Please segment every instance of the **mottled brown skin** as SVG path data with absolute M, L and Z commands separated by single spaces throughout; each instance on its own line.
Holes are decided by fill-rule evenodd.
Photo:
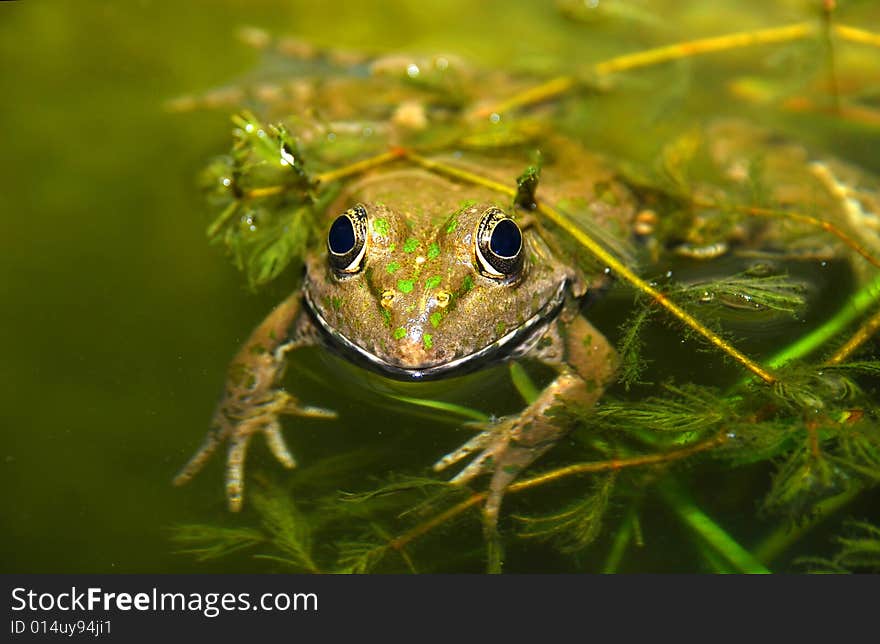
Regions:
M 457 450 L 439 460 L 433 468 L 440 471 L 476 453 L 452 482 L 463 484 L 484 473 L 492 475 L 484 513 L 490 526 L 496 523 L 504 490 L 522 470 L 549 449 L 571 428 L 568 421 L 547 411 L 558 405 L 591 409 L 614 375 L 616 355 L 603 336 L 579 312 L 579 299 L 585 294 L 587 279 L 558 259 L 528 217 L 514 212 L 493 191 L 415 170 L 378 172 L 355 183 L 328 211 L 327 224 L 354 204 L 361 204 L 367 214 L 368 239 L 361 268 L 353 274 L 342 274 L 329 265 L 326 247 L 308 256 L 303 289 L 288 296 L 255 330 L 230 365 L 226 388 L 205 443 L 177 477 L 178 485 L 191 479 L 220 444 L 228 440 L 227 497 L 232 511 L 242 507 L 245 450 L 253 433 L 264 432 L 275 457 L 288 468 L 296 464 L 280 435 L 279 414 L 332 416 L 332 412 L 303 406 L 279 387 L 289 352 L 304 345 L 322 344 L 391 377 L 412 380 L 449 375 L 520 357 L 534 359 L 553 367 L 558 375 L 521 414 L 500 419 Z M 518 220 L 523 231 L 523 269 L 503 279 L 487 275 L 475 257 L 474 238 L 479 222 L 490 208 L 500 208 Z M 624 200 L 616 209 L 620 222 L 628 221 L 634 209 Z

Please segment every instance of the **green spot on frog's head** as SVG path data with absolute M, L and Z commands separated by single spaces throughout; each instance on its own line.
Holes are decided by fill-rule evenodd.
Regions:
M 386 266 L 386 270 L 388 274 L 392 274 L 396 272 L 400 267 L 400 266 L 399 262 L 393 261 Z
M 438 243 L 432 242 L 429 246 L 427 254 L 427 257 L 430 261 L 436 259 L 440 254 L 440 248 Z
M 411 253 L 415 251 L 419 245 L 419 240 L 414 237 L 409 237 L 405 242 L 403 248 L 404 252 Z
M 443 317 L 443 313 L 436 311 L 429 316 L 429 321 L 433 328 L 437 328 L 442 320 Z
M 377 218 L 372 221 L 372 227 L 375 233 L 384 237 L 388 235 L 389 231 L 389 224 L 386 218 Z
M 433 336 L 430 334 L 424 334 L 423 337 L 423 341 L 425 349 L 431 349 L 433 346 Z
M 393 335 L 394 339 L 397 340 L 402 340 L 406 335 L 406 329 L 403 327 L 398 327 L 398 328 L 394 330 Z
M 500 321 L 498 322 L 497 322 L 495 327 L 495 331 L 498 336 L 502 336 L 504 333 L 506 329 L 506 325 L 504 322 Z
M 437 288 L 440 284 L 442 279 L 438 274 L 434 276 L 430 277 L 426 280 L 425 284 L 426 288 L 431 289 Z
M 406 294 L 410 293 L 414 287 L 414 280 L 404 280 L 402 279 L 397 281 L 397 287 L 400 292 Z

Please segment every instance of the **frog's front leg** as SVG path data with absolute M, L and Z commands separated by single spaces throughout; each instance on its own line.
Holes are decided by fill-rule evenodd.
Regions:
M 569 416 L 548 414 L 551 408 L 561 405 L 589 409 L 593 407 L 614 375 L 617 361 L 616 353 L 601 333 L 580 315 L 567 324 L 559 320 L 549 329 L 540 343 L 538 359 L 555 367 L 559 374 L 520 415 L 502 418 L 457 450 L 445 456 L 433 466 L 435 470 L 442 470 L 476 452 L 481 452 L 451 481 L 460 485 L 483 473 L 493 472 L 483 512 L 486 525 L 492 528 L 496 524 L 504 492 L 517 475 L 548 450 L 571 429 Z
M 244 479 L 244 464 L 250 437 L 259 432 L 264 433 L 270 450 L 285 467 L 295 467 L 295 461 L 283 438 L 278 417 L 283 414 L 328 418 L 335 417 L 335 413 L 323 409 L 300 405 L 296 398 L 279 387 L 287 362 L 287 353 L 294 349 L 316 343 L 316 333 L 309 316 L 302 313 L 302 294 L 295 292 L 275 308 L 253 332 L 234 358 L 228 369 L 224 394 L 214 414 L 209 432 L 200 448 L 174 479 L 175 485 L 182 485 L 198 473 L 215 451 L 224 441 L 228 441 L 226 485 L 226 492 L 229 508 L 237 512 L 242 506 Z

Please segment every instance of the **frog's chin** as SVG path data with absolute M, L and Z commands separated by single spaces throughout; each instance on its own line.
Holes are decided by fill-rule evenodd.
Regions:
M 494 362 L 521 356 L 529 352 L 539 340 L 547 328 L 556 318 L 564 302 L 567 282 L 563 281 L 552 297 L 532 316 L 521 325 L 488 345 L 469 354 L 444 361 L 430 361 L 417 344 L 406 339 L 402 340 L 401 350 L 391 359 L 378 355 L 354 342 L 330 325 L 310 299 L 306 290 L 305 300 L 306 306 L 328 347 L 337 351 L 351 361 L 391 378 L 407 381 L 433 380 L 460 375 L 481 369 Z

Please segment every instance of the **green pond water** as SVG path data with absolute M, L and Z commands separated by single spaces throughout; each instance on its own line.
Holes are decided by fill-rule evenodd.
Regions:
M 568 17 L 550 2 L 287 2 L 215 0 L 210 2 L 0 2 L 0 398 L 1 572 L 200 572 L 290 570 L 284 564 L 252 558 L 248 550 L 200 562 L 171 539 L 176 526 L 187 524 L 252 527 L 259 523 L 253 507 L 234 517 L 224 508 L 222 458 L 216 457 L 190 485 L 176 489 L 170 482 L 206 432 L 231 356 L 253 327 L 290 290 L 294 269 L 255 292 L 204 232 L 211 216 L 196 179 L 209 159 L 229 150 L 232 109 L 171 113 L 164 106 L 175 97 L 236 83 L 259 67 L 260 55 L 234 36 L 246 24 L 322 46 L 377 54 L 443 52 L 460 56 L 478 67 L 522 70 L 543 78 L 577 73 L 609 57 L 684 40 L 801 22 L 822 23 L 815 2 L 640 2 L 560 3 L 585 19 Z M 663 143 L 714 116 L 743 116 L 815 151 L 880 175 L 880 49 L 852 43 L 837 44 L 836 84 L 865 110 L 850 120 L 829 115 L 816 81 L 828 60 L 820 37 L 808 44 L 787 43 L 739 49 L 627 72 L 612 88 L 584 94 L 584 111 L 560 124 L 560 130 L 612 157 L 648 164 Z M 285 420 L 285 434 L 303 468 L 292 474 L 279 467 L 258 439 L 249 457 L 249 475 L 295 493 L 297 505 L 320 517 L 319 498 L 377 487 L 392 473 L 429 476 L 432 462 L 466 440 L 457 417 L 393 401 L 384 392 L 453 402 L 499 416 L 523 407 L 503 365 L 481 375 L 427 385 L 392 385 L 315 349 L 298 356 L 296 394 L 308 403 L 338 410 L 339 421 Z M 769 535 L 785 535 L 788 518 L 759 510 L 782 456 L 739 467 L 702 462 L 675 470 L 679 488 L 654 489 L 650 475 L 625 481 L 626 493 L 611 499 L 595 542 L 573 556 L 544 543 L 516 538 L 512 516 L 557 511 L 556 497 L 577 498 L 578 490 L 596 490 L 583 478 L 508 499 L 501 520 L 508 572 L 602 571 L 624 525 L 633 532 L 618 569 L 625 572 L 718 571 L 731 568 L 684 518 L 682 497 L 743 550 L 754 550 Z M 726 327 L 739 347 L 760 359 L 820 324 L 843 305 L 859 278 L 840 261 L 823 265 L 792 265 L 789 273 L 813 284 L 808 309 L 798 318 L 761 325 L 733 316 Z M 744 372 L 676 329 L 656 323 L 645 331 L 650 381 L 732 386 Z M 482 571 L 486 565 L 477 512 L 473 510 L 414 545 L 418 571 Z M 867 475 L 864 487 L 816 528 L 802 531 L 773 559 L 771 570 L 800 570 L 797 556 L 832 556 L 847 517 L 878 522 L 876 494 Z M 620 284 L 591 308 L 590 319 L 616 343 L 633 306 L 633 291 Z M 736 98 L 728 89 L 736 79 L 751 79 L 790 95 L 813 96 L 817 110 L 792 110 Z M 317 555 L 332 559 L 333 540 L 371 532 L 371 520 L 355 514 L 315 537 Z M 880 10 L 874 2 L 841 2 L 835 21 L 880 32 Z M 736 265 L 681 260 L 655 268 L 694 278 L 738 269 Z M 575 436 L 532 467 L 535 472 L 585 459 Z M 873 380 L 861 380 L 864 408 L 876 399 Z M 396 532 L 412 526 L 393 512 L 385 529 Z M 657 390 L 645 385 L 635 393 L 614 389 L 620 398 L 652 395 Z

